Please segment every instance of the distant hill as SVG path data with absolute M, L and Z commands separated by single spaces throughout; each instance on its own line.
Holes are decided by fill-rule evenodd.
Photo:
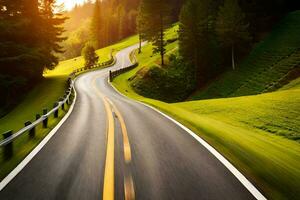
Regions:
M 292 80 L 300 76 L 300 11 L 296 11 L 289 14 L 276 25 L 266 39 L 256 45 L 250 54 L 240 66 L 238 66 L 236 71 L 230 71 L 224 74 L 205 88 L 200 90 L 190 98 L 194 100 L 201 99 L 220 98 L 259 94 L 276 90 Z

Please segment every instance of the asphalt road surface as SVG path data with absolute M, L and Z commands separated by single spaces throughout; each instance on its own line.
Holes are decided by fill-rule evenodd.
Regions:
M 133 46 L 123 50 L 117 54 L 117 62 L 113 67 L 84 74 L 77 78 L 75 85 L 77 93 L 77 98 L 73 112 L 52 138 L 44 147 L 12 181 L 0 192 L 0 200 L 7 200 L 18 199 L 22 200 L 67 199 L 74 200 L 78 199 L 87 200 L 102 199 L 109 200 L 114 199 L 169 200 L 195 200 L 200 199 L 221 200 L 245 200 L 254 198 L 248 191 L 223 164 L 218 161 L 208 150 L 181 128 L 157 112 L 143 105 L 128 99 L 117 93 L 110 85 L 107 80 L 109 70 L 130 66 L 129 52 L 137 47 Z

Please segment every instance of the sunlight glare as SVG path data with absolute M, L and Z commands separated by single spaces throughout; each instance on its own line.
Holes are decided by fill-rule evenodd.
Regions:
M 80 5 L 78 4 L 82 4 L 87 0 L 58 0 L 57 3 L 58 4 L 62 4 L 63 2 L 66 10 L 71 10 L 76 4 Z

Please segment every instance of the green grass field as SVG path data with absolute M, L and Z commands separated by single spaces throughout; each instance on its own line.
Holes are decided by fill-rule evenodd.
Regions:
M 82 56 L 80 56 L 75 58 L 64 61 L 61 61 L 57 67 L 53 70 L 45 72 L 45 76 L 53 76 L 64 75 L 68 75 L 74 71 L 75 70 L 84 66 L 84 60 Z M 120 50 L 135 44 L 138 43 L 138 36 L 133 36 L 120 41 L 120 42 L 110 46 L 97 50 L 96 52 L 99 57 L 99 62 L 102 63 L 108 61 L 110 58 L 111 52 L 116 53 Z
M 139 66 L 132 70 L 115 78 L 113 84 L 119 91 L 129 97 L 153 106 L 168 114 L 188 127 L 204 139 L 219 151 L 256 185 L 257 185 L 268 198 L 273 199 L 297 199 L 300 191 L 299 187 L 300 183 L 300 154 L 299 135 L 300 125 L 299 121 L 300 111 L 300 78 L 283 87 L 280 91 L 253 96 L 247 96 L 235 98 L 204 100 L 171 104 L 166 103 L 152 99 L 146 98 L 138 94 L 132 89 L 130 79 L 140 70 L 145 67 L 154 65 L 160 57 L 158 55 L 152 56 L 150 43 L 143 48 L 143 53 L 138 55 Z M 167 53 L 176 51 L 178 45 L 174 43 L 167 46 Z
M 229 71 L 221 76 L 218 80 L 210 84 L 205 88 L 200 90 L 191 97 L 191 100 L 229 97 L 259 94 L 265 92 L 274 91 L 281 87 L 286 81 L 285 79 L 289 79 L 288 74 L 291 70 L 295 69 L 299 70 L 300 62 L 300 11 L 296 11 L 287 15 L 273 30 L 266 39 L 256 45 L 248 57 L 238 66 L 236 71 Z

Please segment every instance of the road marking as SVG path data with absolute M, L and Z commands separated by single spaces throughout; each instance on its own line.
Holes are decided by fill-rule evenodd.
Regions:
M 162 115 L 177 125 L 188 133 L 202 145 L 212 154 L 233 174 L 240 182 L 256 199 L 261 200 L 267 200 L 267 199 L 250 181 L 236 168 L 222 155 L 213 147 L 191 130 L 182 124 L 166 114 L 151 106 L 147 104 L 128 97 L 123 94 L 117 90 L 112 83 L 108 81 L 108 85 L 109 83 L 113 89 L 119 94 L 125 98 L 147 107 L 153 110 Z
M 108 120 L 107 149 L 106 161 L 105 168 L 104 180 L 103 199 L 106 200 L 113 200 L 114 196 L 114 182 L 114 126 L 113 122 L 114 122 L 111 106 L 112 107 L 120 123 L 123 138 L 123 142 L 124 158 L 127 166 L 131 161 L 131 149 L 129 141 L 128 134 L 124 119 L 120 112 L 111 100 L 105 96 L 101 93 L 99 91 L 96 87 L 96 76 L 94 79 L 94 88 L 98 96 L 102 98 L 105 106 Z M 124 185 L 124 192 L 125 200 L 134 200 L 135 198 L 134 182 L 130 171 L 125 168 Z M 109 150 L 112 146 L 113 148 Z M 112 124 L 109 123 L 112 122 Z
M 114 120 L 111 107 L 105 96 L 102 95 L 96 87 L 96 76 L 93 81 L 94 88 L 96 92 L 96 93 L 103 101 L 105 107 L 107 118 L 107 143 L 106 148 L 107 148 L 106 152 L 106 156 L 104 174 L 103 196 L 103 200 L 114 200 L 114 148 Z
M 131 149 L 129 141 L 128 134 L 125 123 L 124 119 L 120 112 L 114 104 L 109 100 L 108 100 L 112 106 L 114 110 L 121 125 L 121 127 L 123 138 L 124 155 L 125 161 L 127 164 L 131 162 Z
M 114 104 L 108 99 L 107 99 L 110 103 L 112 105 L 113 109 L 116 114 L 119 121 L 121 125 L 121 127 L 123 138 L 124 158 L 127 165 L 130 164 L 131 160 L 131 149 L 129 141 L 128 134 L 125 123 L 124 119 L 120 112 Z M 135 199 L 135 195 L 134 184 L 132 176 L 128 168 L 127 170 L 127 167 L 129 166 L 126 166 L 125 171 L 124 182 L 124 186 L 125 200 L 133 200 Z
M 125 200 L 133 200 L 135 199 L 135 195 L 134 186 L 133 179 L 131 174 L 130 174 L 126 176 L 125 174 L 124 181 L 124 186 Z
M 71 106 L 70 106 L 69 110 L 65 116 L 62 119 L 47 135 L 28 155 L 22 160 L 20 164 L 16 165 L 18 166 L 12 170 L 0 183 L 0 191 L 2 191 L 5 187 L 8 184 L 13 180 L 15 176 L 17 176 L 28 163 L 35 157 L 48 142 L 55 134 L 68 118 L 71 114 L 72 112 L 77 98 L 77 94 L 74 85 L 74 99 Z
M 107 138 L 107 148 L 105 166 L 104 178 L 103 195 L 103 199 L 106 200 L 113 200 L 114 198 L 114 121 L 111 108 L 109 104 L 105 98 L 103 98 L 104 103 L 106 111 L 108 121 Z

